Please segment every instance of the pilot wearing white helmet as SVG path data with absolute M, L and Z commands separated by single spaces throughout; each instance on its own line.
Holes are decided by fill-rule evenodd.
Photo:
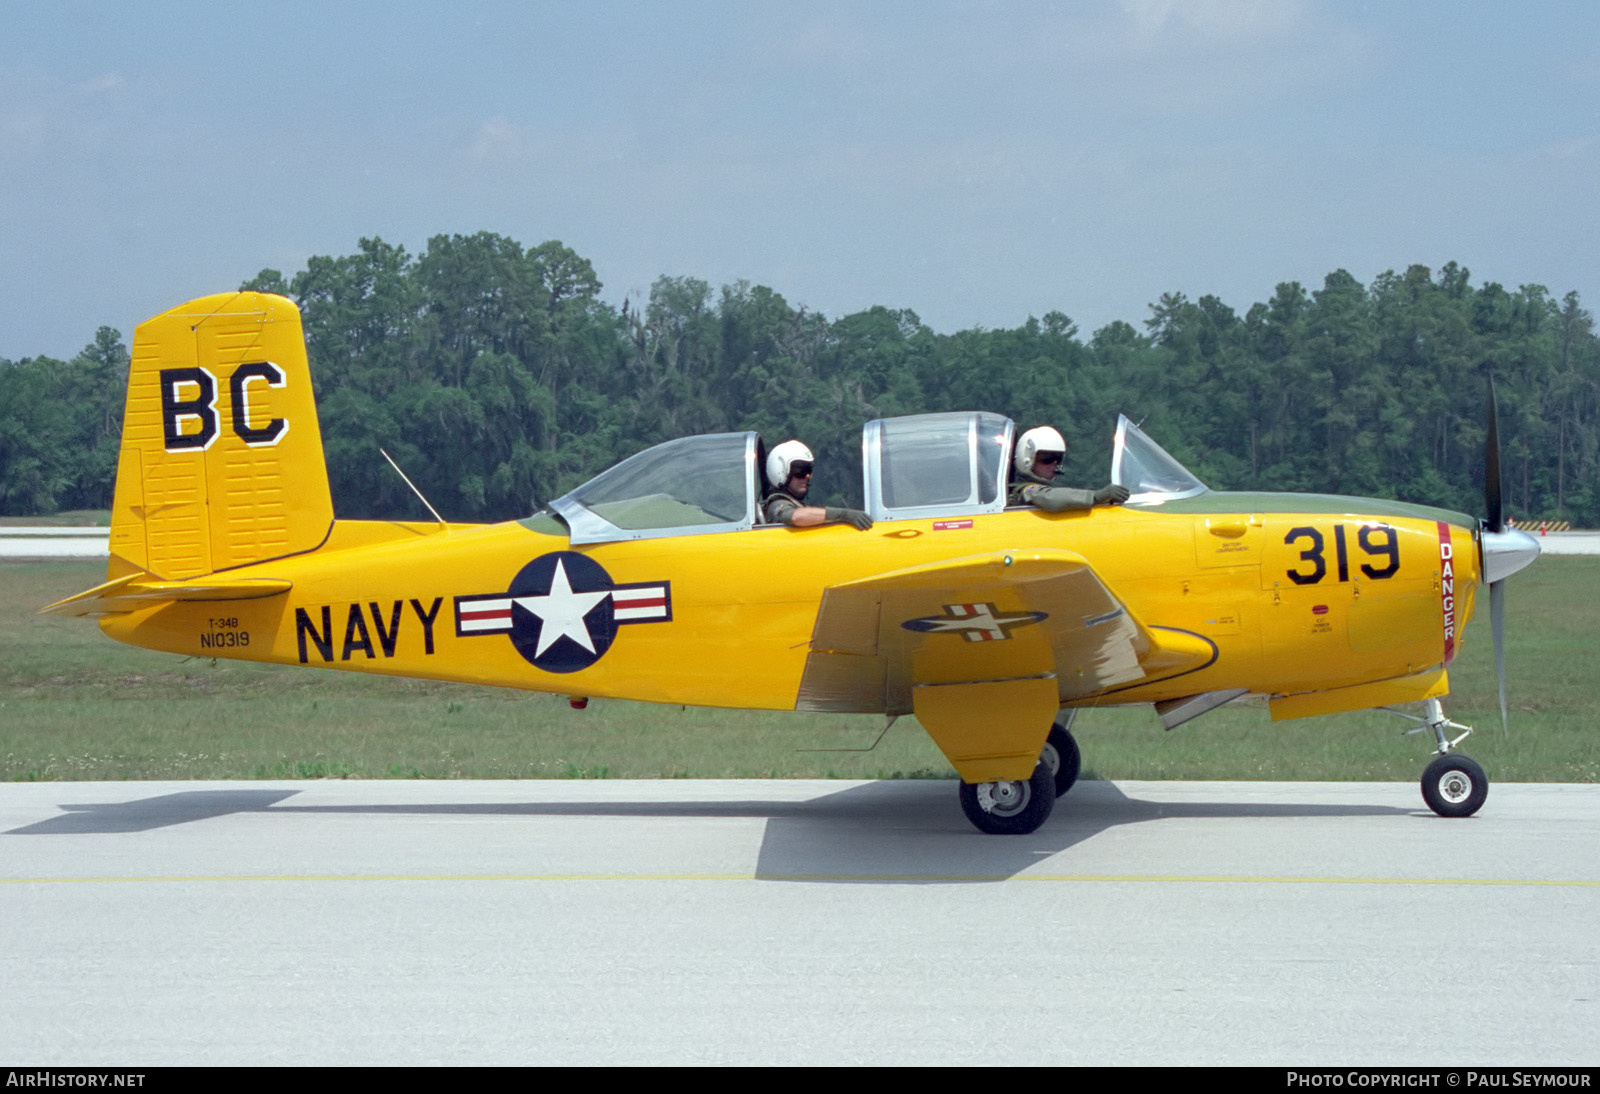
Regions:
M 1008 494 L 1008 502 L 1013 505 L 1029 504 L 1050 512 L 1089 509 L 1098 504 L 1119 504 L 1127 500 L 1130 492 L 1123 486 L 1111 484 L 1094 491 L 1055 484 L 1055 479 L 1061 468 L 1067 448 L 1064 436 L 1051 426 L 1041 426 L 1026 431 L 1017 441 L 1014 452 L 1015 475 Z
M 765 471 L 770 490 L 763 507 L 764 519 L 769 523 L 805 527 L 837 522 L 848 523 L 860 530 L 870 529 L 873 522 L 864 511 L 849 508 L 808 506 L 804 504 L 808 492 L 815 459 L 809 448 L 797 440 L 791 439 L 776 446 L 768 455 Z

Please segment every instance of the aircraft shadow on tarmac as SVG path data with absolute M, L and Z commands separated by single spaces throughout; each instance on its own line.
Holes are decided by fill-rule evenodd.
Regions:
M 145 831 L 245 812 L 260 812 L 300 791 L 295 790 L 229 790 L 183 791 L 182 792 L 117 803 L 60 804 L 63 814 L 40 822 L 7 831 L 5 835 L 67 835 L 128 833 Z
M 878 781 L 799 802 L 776 800 L 641 802 L 604 801 L 279 806 L 299 790 L 245 789 L 186 791 L 126 802 L 59 806 L 65 814 L 3 833 L 7 835 L 78 835 L 140 832 L 239 813 L 569 817 L 618 817 L 680 819 L 744 817 L 767 820 L 755 876 L 768 880 L 911 883 L 1003 880 L 1112 827 L 1166 819 L 1282 818 L 1429 815 L 1420 810 L 1374 805 L 1333 805 L 1324 803 L 1156 802 L 1128 797 L 1112 782 L 1085 781 L 1059 800 L 1049 821 L 1038 831 L 1023 837 L 984 836 L 973 831 L 961 814 L 949 781 Z

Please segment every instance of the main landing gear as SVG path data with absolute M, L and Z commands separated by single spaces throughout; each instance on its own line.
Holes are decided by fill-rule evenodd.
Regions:
M 1421 778 L 1421 795 L 1431 810 L 1441 817 L 1468 817 L 1477 812 L 1486 799 L 1489 782 L 1482 766 L 1470 757 L 1450 751 L 1472 732 L 1471 728 L 1451 721 L 1444 716 L 1438 699 L 1425 700 L 1423 716 L 1419 716 L 1390 709 L 1389 712 L 1418 723 L 1408 734 L 1431 730 L 1438 745 L 1435 758 L 1428 764 Z M 1446 736 L 1446 728 L 1463 731 L 1452 740 Z
M 1064 712 L 1063 722 L 1053 724 L 1041 755 L 1041 762 L 1050 769 L 1054 782 L 1054 793 L 1057 798 L 1063 795 L 1075 784 L 1080 772 L 1081 758 L 1079 747 L 1069 730 L 1077 713 L 1075 708 Z
M 975 784 L 961 783 L 957 792 L 963 811 L 973 825 L 986 834 L 1028 834 L 1038 829 L 1049 817 L 1056 798 L 1066 793 L 1077 780 L 1081 766 L 1080 750 L 1069 730 L 1077 711 L 1068 710 L 1062 722 L 1053 725 L 1032 776 L 1027 780 L 1003 781 Z

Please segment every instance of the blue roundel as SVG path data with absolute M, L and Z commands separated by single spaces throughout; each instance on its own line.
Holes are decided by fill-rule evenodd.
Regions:
M 572 673 L 592 666 L 608 651 L 616 636 L 616 619 L 611 593 L 614 584 L 606 570 L 586 555 L 564 551 L 542 555 L 525 566 L 512 581 L 508 590 L 512 599 L 510 639 L 522 657 L 541 670 L 553 673 Z

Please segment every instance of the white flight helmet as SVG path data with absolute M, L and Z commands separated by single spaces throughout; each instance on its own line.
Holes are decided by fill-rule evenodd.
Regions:
M 1053 427 L 1039 426 L 1024 432 L 1017 442 L 1014 451 L 1014 465 L 1020 473 L 1031 473 L 1034 463 L 1040 452 L 1055 452 L 1064 454 L 1066 450 L 1066 443 L 1062 435 Z
M 1012 459 L 1018 470 L 1026 475 L 1034 470 L 1034 462 L 1040 453 L 1061 453 L 1063 457 L 1067 450 L 1067 440 L 1048 425 L 1035 425 L 1034 429 L 1027 430 L 1016 442 L 1016 455 Z
M 769 485 L 774 488 L 780 488 L 786 485 L 790 477 L 792 465 L 798 460 L 814 464 L 814 457 L 810 449 L 800 441 L 792 439 L 775 446 L 768 455 L 766 465 L 766 473 Z

